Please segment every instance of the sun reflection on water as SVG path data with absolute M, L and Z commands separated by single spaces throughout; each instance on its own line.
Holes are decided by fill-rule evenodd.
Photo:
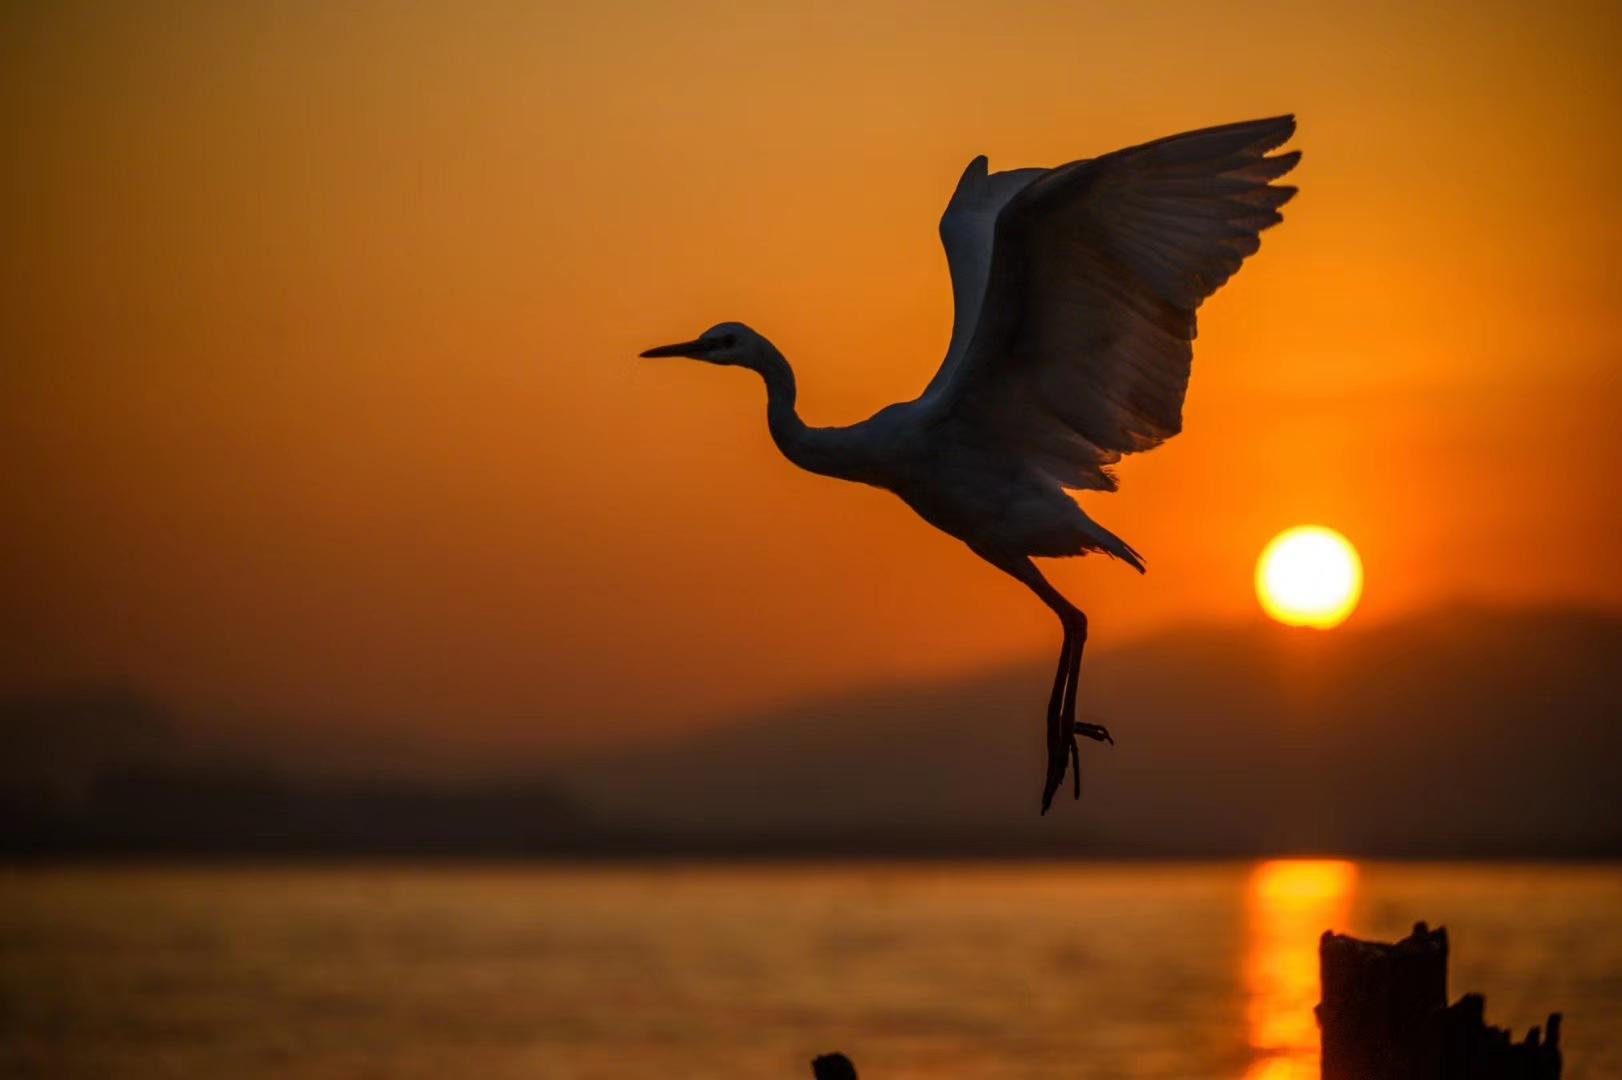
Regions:
M 1259 864 L 1252 873 L 1246 889 L 1247 932 L 1243 961 L 1243 977 L 1247 995 L 1247 1033 L 1256 1058 L 1243 1080 L 1311 1080 L 1318 1075 L 1319 1041 L 1313 1010 L 1319 994 L 1317 944 L 1323 929 L 1346 927 L 1357 874 L 1354 863 L 1332 860 L 1274 860 Z

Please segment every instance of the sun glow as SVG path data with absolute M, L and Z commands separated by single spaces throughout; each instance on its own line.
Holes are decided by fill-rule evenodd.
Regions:
M 1356 607 L 1362 593 L 1363 571 L 1358 553 L 1343 535 L 1324 526 L 1308 525 L 1289 528 L 1275 537 L 1263 550 L 1256 567 L 1256 589 L 1259 600 L 1269 616 L 1287 625 L 1327 629 L 1342 623 Z

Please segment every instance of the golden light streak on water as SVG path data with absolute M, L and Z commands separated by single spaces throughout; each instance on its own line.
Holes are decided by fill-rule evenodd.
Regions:
M 1249 1042 L 1258 1057 L 1243 1080 L 1314 1080 L 1319 1070 L 1319 1038 L 1313 1011 L 1319 995 L 1317 944 L 1323 929 L 1346 927 L 1357 876 L 1355 863 L 1335 860 L 1272 860 L 1257 865 L 1246 888 L 1247 929 L 1242 961 L 1247 1003 L 1246 1017 Z

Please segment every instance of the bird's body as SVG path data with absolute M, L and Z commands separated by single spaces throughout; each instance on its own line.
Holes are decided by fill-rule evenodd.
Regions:
M 1191 132 L 1056 168 L 989 173 L 981 156 L 965 172 L 940 224 L 954 289 L 955 322 L 946 360 L 923 394 L 848 427 L 808 428 L 795 413 L 795 381 L 788 363 L 770 342 L 741 323 L 721 323 L 694 341 L 650 350 L 642 355 L 683 355 L 753 369 L 766 381 L 771 436 L 787 458 L 804 469 L 893 491 L 924 519 L 1030 587 L 1060 617 L 1065 636 L 1048 711 L 1048 767 L 1042 803 L 1045 812 L 1064 775 L 1067 758 L 1080 786 L 1076 734 L 1108 741 L 1104 728 L 1075 721 L 1075 693 L 1087 620 L 1039 572 L 1030 559 L 1102 552 L 1144 570 L 1137 552 L 1084 513 L 1071 490 L 1115 490 L 1109 468 L 1124 454 L 1149 449 L 1180 431 L 1198 305 L 1239 268 L 1295 189 L 1269 183 L 1295 165 L 1298 153 L 1267 155 L 1294 132 L 1293 118 L 1282 117 Z
M 1090 519 L 1074 499 L 1023 460 L 977 440 L 973 429 L 952 418 L 921 425 L 911 404 L 889 406 L 867 420 L 847 427 L 812 429 L 776 441 L 790 459 L 808 470 L 889 490 L 906 502 L 924 520 L 981 552 L 995 552 L 1009 558 L 1073 556 L 1100 550 L 1136 564 L 1136 555 L 1118 538 Z

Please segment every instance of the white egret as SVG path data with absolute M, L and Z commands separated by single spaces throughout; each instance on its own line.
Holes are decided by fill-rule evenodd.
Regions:
M 1276 223 L 1295 188 L 1271 183 L 1297 164 L 1299 151 L 1269 155 L 1295 132 L 1291 115 L 1202 129 L 1053 168 L 988 173 L 985 155 L 969 163 L 939 224 L 955 298 L 955 322 L 944 363 L 922 395 L 848 427 L 808 428 L 795 413 L 795 378 L 780 351 L 743 323 L 719 323 L 694 341 L 648 349 L 643 357 L 681 356 L 754 370 L 766 383 L 769 432 L 783 453 L 802 469 L 892 490 L 927 521 L 1029 587 L 1060 619 L 1064 637 L 1047 712 L 1047 771 L 1041 798 L 1044 814 L 1070 765 L 1080 795 L 1078 736 L 1113 742 L 1105 727 L 1075 720 L 1077 681 L 1087 630 L 1086 616 L 1046 580 L 1030 559 L 1102 552 L 1144 571 L 1138 552 L 1082 511 L 1069 491 L 1116 489 L 1109 467 L 1126 454 L 1147 450 L 1179 432 L 1199 306 L 1259 248 L 1258 232 Z

